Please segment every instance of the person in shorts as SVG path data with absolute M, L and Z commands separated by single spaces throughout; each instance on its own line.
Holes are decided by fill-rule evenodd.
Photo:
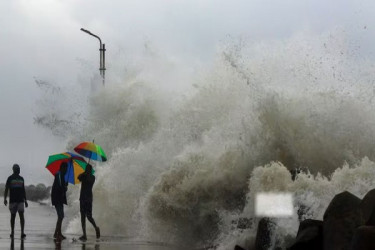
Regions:
M 52 187 L 51 195 L 52 205 L 56 207 L 55 208 L 57 213 L 57 221 L 54 234 L 54 238 L 59 241 L 60 241 L 67 238 L 62 234 L 61 230 L 62 226 L 62 222 L 64 217 L 64 204 L 67 205 L 67 200 L 66 196 L 67 188 L 67 183 L 65 180 L 65 175 L 67 171 L 68 164 L 66 162 L 62 162 L 60 166 L 60 170 L 56 173 Z
M 13 174 L 8 177 L 5 188 L 4 195 L 4 205 L 6 206 L 8 205 L 7 196 L 9 190 L 9 208 L 11 215 L 11 232 L 10 237 L 14 239 L 14 232 L 15 220 L 17 212 L 18 212 L 20 218 L 21 232 L 21 239 L 23 239 L 27 236 L 24 232 L 25 221 L 24 216 L 24 206 L 29 207 L 26 199 L 26 195 L 23 177 L 20 176 L 20 168 L 18 164 L 13 164 Z
M 82 226 L 83 234 L 79 239 L 83 241 L 87 240 L 86 229 L 86 217 L 93 226 L 96 232 L 96 238 L 100 238 L 100 230 L 98 226 L 96 224 L 92 216 L 92 210 L 93 198 L 92 189 L 95 181 L 95 177 L 92 173 L 92 166 L 88 163 L 85 170 L 85 172 L 79 175 L 78 178 L 81 181 L 80 200 L 81 226 Z

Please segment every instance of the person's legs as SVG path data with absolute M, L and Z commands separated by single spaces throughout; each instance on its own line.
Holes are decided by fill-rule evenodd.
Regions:
M 87 218 L 91 224 L 92 224 L 95 229 L 97 228 L 96 224 L 92 216 L 87 216 Z
M 55 237 L 53 238 L 57 238 L 59 234 L 59 230 L 60 218 L 60 205 L 55 205 L 55 209 L 57 214 L 57 220 L 55 228 L 55 231 L 53 236 Z
M 82 240 L 86 240 L 87 239 L 86 230 L 86 217 L 85 213 L 81 211 L 81 223 L 83 235 L 78 239 Z
M 54 234 L 54 238 L 59 239 L 57 240 L 65 239 L 62 236 L 61 232 L 62 222 L 62 218 L 58 217 L 56 224 L 55 232 Z
M 14 236 L 14 231 L 15 223 L 16 213 L 11 213 L 11 217 L 10 221 L 11 227 L 11 232 L 10 237 L 13 238 Z
M 14 238 L 11 238 L 11 241 L 10 250 L 14 250 Z
M 56 224 L 56 227 L 54 237 L 55 238 L 58 240 L 63 240 L 67 238 L 63 235 L 62 234 L 62 224 L 63 218 L 60 217 L 59 216 Z
M 56 238 L 57 238 L 58 232 L 59 218 L 58 218 L 56 223 L 55 230 L 53 237 Z
M 25 203 L 21 202 L 17 204 L 17 208 L 19 215 L 20 219 L 21 233 L 21 238 L 25 238 L 27 236 L 24 233 L 25 220 L 24 217 L 24 204 Z
M 86 217 L 93 226 L 95 229 L 97 238 L 100 238 L 100 230 L 98 226 L 96 225 L 95 221 L 92 216 L 92 201 L 82 201 L 81 199 L 80 203 L 81 221 L 82 228 L 83 234 L 80 238 L 81 240 L 85 240 L 87 239 L 86 230 Z
M 55 205 L 55 207 L 57 214 L 58 217 L 55 230 L 54 237 L 57 239 L 66 239 L 66 237 L 62 235 L 62 231 L 61 233 L 62 227 L 62 223 L 64 216 L 64 211 L 63 204 L 58 204 L 60 205 Z
M 92 202 L 87 201 L 86 203 L 85 201 L 85 209 L 87 218 L 94 227 L 96 229 L 97 226 L 96 225 L 94 220 L 92 216 Z
M 93 226 L 95 228 L 96 234 L 96 238 L 98 238 L 99 240 L 100 236 L 100 230 L 98 226 L 96 224 L 92 216 L 90 215 L 91 216 L 87 216 L 87 218 Z
M 81 222 L 82 229 L 83 235 L 78 239 L 82 240 L 86 240 L 87 239 L 86 230 L 86 211 L 85 202 L 81 200 L 80 201 L 80 206 Z
M 24 227 L 25 223 L 24 216 L 24 212 L 19 212 L 20 221 L 21 229 L 21 238 L 25 238 L 26 236 L 24 233 Z
M 13 238 L 14 236 L 15 219 L 16 218 L 17 210 L 17 203 L 11 202 L 13 203 L 9 203 L 9 208 L 11 215 L 10 222 L 11 228 L 11 232 L 10 237 Z
M 62 234 L 62 226 L 63 218 L 59 218 L 58 231 L 58 237 L 60 237 L 61 239 L 65 239 L 67 238 L 63 235 Z
M 92 216 L 92 201 L 89 201 L 85 202 L 85 209 L 87 218 L 89 221 L 93 226 L 96 232 L 96 237 L 99 238 L 100 238 L 100 230 L 98 226 L 96 225 L 95 221 Z
M 62 217 L 59 225 L 59 232 L 60 236 L 62 239 L 66 239 L 66 238 L 62 233 L 62 223 L 63 219 Z

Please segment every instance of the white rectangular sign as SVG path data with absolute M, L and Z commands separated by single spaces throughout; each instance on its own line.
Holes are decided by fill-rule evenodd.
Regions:
M 293 215 L 293 197 L 291 193 L 258 193 L 255 200 L 255 213 L 257 217 L 289 217 Z

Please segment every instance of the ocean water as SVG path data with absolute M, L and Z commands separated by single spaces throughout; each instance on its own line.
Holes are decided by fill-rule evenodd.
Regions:
M 293 195 L 294 214 L 290 217 L 276 219 L 275 245 L 285 247 L 298 230 L 297 208 L 303 204 L 306 208 L 304 218 L 321 219 L 325 209 L 335 194 L 347 190 L 362 198 L 366 192 L 375 187 L 375 143 L 374 88 L 373 81 L 374 63 L 359 52 L 343 31 L 336 30 L 326 34 L 316 35 L 302 33 L 284 40 L 263 42 L 227 41 L 218 48 L 216 59 L 203 67 L 189 67 L 162 56 L 146 52 L 129 60 L 124 70 L 109 71 L 105 88 L 99 87 L 88 95 L 84 87 L 93 83 L 86 80 L 81 81 L 82 89 L 73 94 L 64 88 L 46 84 L 40 88 L 46 95 L 41 97 L 42 108 L 38 110 L 39 124 L 67 139 L 67 149 L 71 150 L 78 142 L 93 139 L 105 149 L 109 161 L 95 164 L 97 180 L 94 189 L 94 216 L 104 232 L 109 235 L 186 246 L 192 248 L 233 249 L 234 244 L 251 245 L 255 238 L 257 218 L 254 211 L 254 201 L 258 192 L 287 192 Z M 67 233 L 75 234 L 80 231 L 80 223 L 77 217 L 68 222 Z M 305 169 L 293 182 L 289 170 L 300 168 Z M 70 197 L 72 206 L 77 205 L 78 189 L 72 189 Z M 252 222 L 245 228 L 237 226 L 243 217 Z M 68 101 L 58 104 L 62 96 Z M 44 104 L 53 102 L 53 109 Z M 118 60 L 114 65 L 124 63 Z

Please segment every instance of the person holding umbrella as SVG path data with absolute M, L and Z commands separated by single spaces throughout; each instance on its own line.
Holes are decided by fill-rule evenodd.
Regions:
M 24 217 L 24 206 L 29 207 L 26 199 L 26 195 L 23 177 L 20 176 L 20 168 L 18 164 L 14 164 L 12 170 L 13 168 L 13 174 L 8 177 L 5 188 L 4 195 L 4 205 L 7 206 L 8 202 L 7 200 L 8 190 L 10 195 L 9 202 L 9 208 L 11 215 L 11 232 L 10 236 L 13 240 L 14 236 L 14 232 L 15 220 L 17 212 L 18 212 L 20 218 L 21 230 L 21 239 L 23 239 L 27 236 L 24 233 L 24 226 L 25 222 Z
M 86 229 L 86 217 L 93 226 L 96 232 L 96 238 L 99 239 L 100 237 L 100 230 L 92 216 L 92 208 L 93 198 L 92 189 L 95 181 L 95 177 L 92 173 L 92 165 L 88 164 L 87 165 L 85 171 L 85 172 L 79 175 L 78 178 L 81 182 L 80 200 L 80 204 L 81 222 L 83 234 L 79 239 L 83 241 L 87 240 Z
M 80 197 L 80 202 L 81 222 L 82 226 L 83 234 L 79 239 L 84 241 L 87 239 L 86 232 L 86 217 L 91 223 L 94 227 L 96 232 L 96 238 L 100 238 L 100 230 L 92 217 L 92 207 L 93 199 L 92 190 L 95 180 L 95 175 L 94 177 L 93 172 L 92 166 L 88 163 L 85 169 L 85 172 L 78 176 L 79 181 L 82 183 Z M 107 160 L 107 157 L 104 151 L 99 145 L 95 144 L 93 139 L 93 142 L 83 142 L 74 148 L 74 151 L 86 157 L 90 160 L 94 160 L 103 162 Z
M 54 238 L 60 241 L 61 240 L 66 239 L 66 238 L 62 233 L 61 231 L 62 223 L 64 216 L 64 204 L 67 205 L 66 193 L 67 191 L 67 184 L 65 180 L 65 175 L 67 171 L 68 163 L 66 162 L 62 162 L 60 166 L 60 170 L 55 174 L 55 176 L 52 188 L 51 196 L 52 204 L 55 208 L 57 213 L 57 221 L 54 236 Z

